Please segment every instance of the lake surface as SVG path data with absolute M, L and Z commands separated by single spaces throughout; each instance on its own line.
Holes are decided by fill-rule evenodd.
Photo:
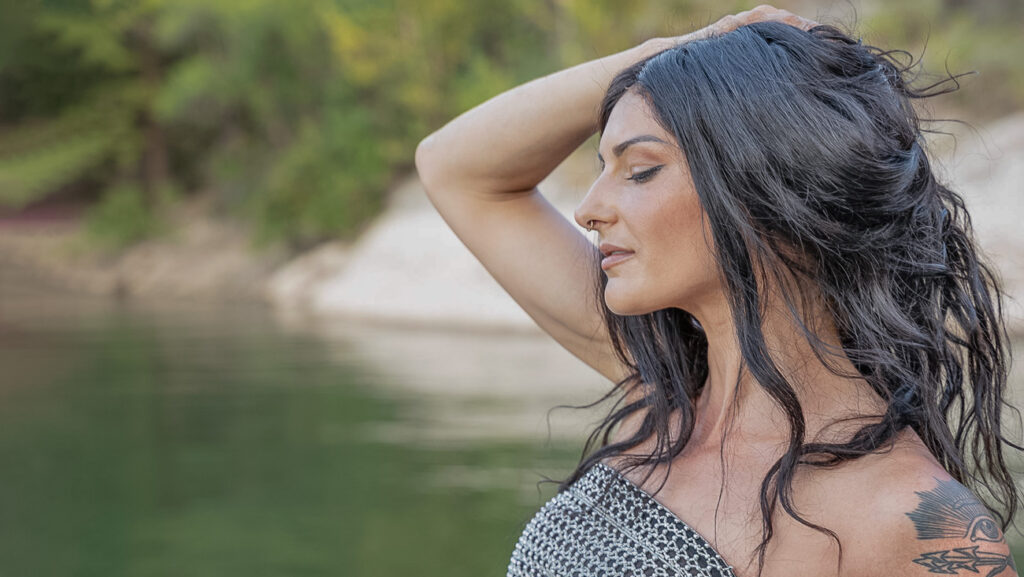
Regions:
M 488 345 L 452 349 L 481 338 L 393 329 L 357 330 L 368 337 L 352 340 L 344 330 L 296 329 L 263 308 L 244 305 L 141 305 L 47 293 L 6 271 L 0 296 L 0 575 L 153 576 L 298 575 L 365 576 L 502 575 L 523 524 L 554 491 L 552 484 L 535 485 L 542 475 L 564 477 L 580 454 L 573 430 L 580 422 L 552 415 L 552 437 L 546 437 L 545 410 L 567 398 L 578 404 L 593 398 L 545 392 L 557 384 L 550 371 L 570 356 L 536 336 L 489 336 Z M 572 386 L 601 390 L 601 378 L 588 369 L 569 366 L 559 377 Z M 534 378 L 528 386 L 516 387 L 510 377 Z M 506 372 L 501 363 L 527 365 Z M 483 384 L 486 374 L 497 374 L 493 385 Z
M 48 290 L 23 274 L 3 268 L 0 285 L 0 575 L 151 576 L 460 576 L 502 575 L 522 527 L 556 489 L 538 480 L 566 476 L 578 460 L 585 435 L 607 408 L 547 411 L 561 403 L 584 404 L 598 399 L 606 382 L 546 337 L 533 334 L 471 334 L 277 316 L 256 305 L 142 304 L 68 295 Z

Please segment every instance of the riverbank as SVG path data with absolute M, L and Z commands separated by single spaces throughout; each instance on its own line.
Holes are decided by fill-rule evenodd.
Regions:
M 354 243 L 329 242 L 302 254 L 290 254 L 281 248 L 253 251 L 245 226 L 216 217 L 201 197 L 175 208 L 169 237 L 146 241 L 115 256 L 82 249 L 80 207 L 52 208 L 0 220 L 0 263 L 9 274 L 24 269 L 63 289 L 122 298 L 211 300 L 216 301 L 253 300 L 266 303 L 291 316 L 325 322 L 364 321 L 417 327 L 468 327 L 479 330 L 540 332 L 531 318 L 510 298 L 451 231 L 427 199 L 415 173 L 405 178 L 389 193 L 386 211 Z M 965 197 L 981 247 L 995 265 L 1007 291 L 1006 312 L 1011 330 L 1024 335 L 1024 232 L 1017 222 L 1024 211 L 1024 198 L 1018 186 L 1024 179 L 1024 113 L 980 129 L 977 134 L 959 133 L 955 150 L 947 137 L 935 142 L 935 169 L 942 179 Z M 560 165 L 540 186 L 546 197 L 568 219 L 597 174 L 589 142 Z
M 168 217 L 171 233 L 164 237 L 147 240 L 120 252 L 100 250 L 87 242 L 84 235 L 83 206 L 64 203 L 35 207 L 21 214 L 0 219 L 0 264 L 9 273 L 31 274 L 41 282 L 61 290 L 122 298 L 210 300 L 214 301 L 245 300 L 266 302 L 265 287 L 277 269 L 291 258 L 280 248 L 259 252 L 250 247 L 249 234 L 243 225 L 211 216 L 208 202 L 202 198 L 193 198 L 175 207 Z

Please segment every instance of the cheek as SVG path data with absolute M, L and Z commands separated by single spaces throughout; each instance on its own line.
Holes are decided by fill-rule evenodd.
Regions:
M 711 241 L 709 226 L 701 221 L 702 209 L 698 199 L 696 193 L 691 193 L 670 202 L 660 203 L 649 215 L 651 226 L 649 230 L 658 231 L 662 239 L 661 245 L 669 248 L 671 252 L 677 255 L 693 256 L 699 254 L 706 254 L 709 250 L 707 243 Z M 707 241 L 703 238 L 706 233 L 708 237 Z
M 657 230 L 665 231 L 659 241 L 656 261 L 656 269 L 674 284 L 689 286 L 701 284 L 714 280 L 715 263 L 713 251 L 713 241 L 708 223 L 702 221 L 700 204 L 695 199 L 689 202 L 680 202 L 673 206 L 663 206 L 651 219 L 656 219 Z

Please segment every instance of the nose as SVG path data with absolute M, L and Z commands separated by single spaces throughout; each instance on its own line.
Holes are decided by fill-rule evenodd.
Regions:
M 607 202 L 603 195 L 600 177 L 588 191 L 583 199 L 574 211 L 574 218 L 577 224 L 584 228 L 591 228 L 599 230 L 615 221 L 615 208 Z

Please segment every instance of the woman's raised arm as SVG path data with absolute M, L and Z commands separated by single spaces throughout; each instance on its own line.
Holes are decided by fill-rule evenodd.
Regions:
M 452 230 L 497 281 L 537 324 L 570 352 L 613 381 L 625 377 L 625 369 L 615 357 L 605 323 L 593 298 L 593 243 L 542 196 L 537 186 L 570 154 L 597 130 L 599 104 L 616 72 L 666 46 L 651 40 L 634 48 L 535 79 L 496 96 L 455 118 L 422 141 L 416 151 L 416 165 L 430 200 Z
M 459 115 L 419 143 L 414 160 L 430 200 L 452 230 L 496 280 L 540 327 L 570 352 L 615 382 L 626 376 L 626 367 L 616 358 L 598 303 L 593 302 L 593 258 L 597 248 L 544 198 L 536 186 L 598 129 L 600 103 L 615 74 L 632 64 L 669 47 L 716 32 L 723 32 L 749 21 L 769 19 L 790 20 L 800 17 L 765 6 L 739 14 L 725 17 L 704 29 L 676 38 L 653 38 L 633 48 L 540 77 L 508 90 Z

